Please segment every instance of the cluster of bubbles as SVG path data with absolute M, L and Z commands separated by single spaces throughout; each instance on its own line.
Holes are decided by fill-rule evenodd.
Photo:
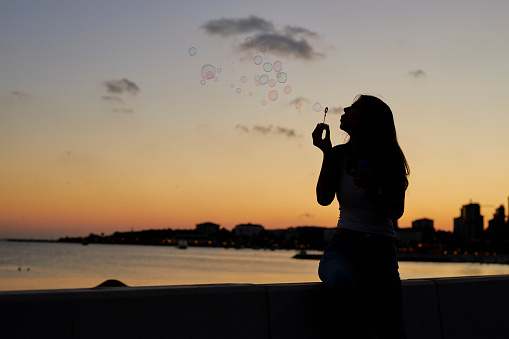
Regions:
M 279 99 L 279 92 L 275 87 L 279 84 L 283 85 L 282 93 L 289 94 L 292 92 L 292 87 L 286 84 L 288 80 L 288 75 L 283 70 L 283 64 L 280 60 L 272 63 L 265 61 L 262 55 L 257 54 L 253 59 L 254 64 L 261 67 L 263 71 L 261 75 L 254 75 L 254 83 L 256 87 L 268 86 L 267 99 L 274 102 Z M 222 72 L 222 68 L 217 68 L 210 64 L 206 64 L 201 69 L 201 78 L 200 83 L 205 86 L 208 81 L 218 81 L 218 73 Z M 245 40 L 246 47 L 251 48 L 256 45 L 255 39 L 248 36 Z M 268 45 L 262 42 L 259 46 L 259 50 L 262 54 L 268 51 Z M 312 106 L 313 111 L 320 112 L 325 110 L 318 102 Z M 194 56 L 198 53 L 196 47 L 191 47 L 188 51 L 189 56 Z M 302 100 L 295 101 L 295 109 L 300 110 L 303 106 Z M 242 89 L 236 86 L 232 82 L 230 86 L 237 93 L 242 93 Z M 248 76 L 242 75 L 239 80 L 244 84 L 248 81 Z M 260 104 L 265 105 L 268 103 L 266 99 L 262 99 Z M 244 62 L 244 58 L 239 58 L 239 62 Z M 247 95 L 251 96 L 254 94 L 250 91 Z

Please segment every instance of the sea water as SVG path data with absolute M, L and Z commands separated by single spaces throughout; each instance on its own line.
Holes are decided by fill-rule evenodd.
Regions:
M 190 247 L 184 249 L 168 246 L 90 244 L 60 243 L 20 242 L 0 241 L 0 291 L 13 290 L 65 289 L 74 288 L 92 288 L 109 279 L 116 279 L 129 286 L 152 286 L 225 283 L 253 283 L 258 284 L 279 283 L 318 282 L 318 260 L 303 260 L 291 258 L 298 252 L 289 250 L 237 249 Z M 409 279 L 463 276 L 509 274 L 509 265 L 468 263 L 442 263 L 400 262 L 400 274 L 402 279 Z

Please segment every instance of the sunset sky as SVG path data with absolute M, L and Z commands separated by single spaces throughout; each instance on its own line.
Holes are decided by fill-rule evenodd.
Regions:
M 446 1 L 215 1 L 1 1 L 0 5 L 0 237 L 51 238 L 154 228 L 194 228 L 195 224 L 210 221 L 229 229 L 240 223 L 258 223 L 269 229 L 308 225 L 333 227 L 337 223 L 338 205 L 318 206 L 314 191 L 321 164 L 321 152 L 311 144 L 311 131 L 325 117 L 311 107 L 316 103 L 330 108 L 325 121 L 331 126 L 333 144 L 345 142 L 346 135 L 338 129 L 341 108 L 350 105 L 357 93 L 380 95 L 393 110 L 399 140 L 411 168 L 405 213 L 398 226 L 409 227 L 414 219 L 433 218 L 436 228 L 450 231 L 462 205 L 472 202 L 480 203 L 486 226 L 496 207 L 507 204 L 509 193 L 509 20 L 509 1 Z M 263 64 L 280 61 L 287 80 L 274 86 L 255 84 L 255 75 L 277 79 L 275 71 L 265 72 Z M 210 79 L 203 79 L 201 69 L 212 64 Z M 268 98 L 271 90 L 278 91 L 277 101 Z M 256 55 L 262 56 L 262 65 L 253 62 Z M 246 46 L 248 36 L 254 39 L 254 46 Z M 290 94 L 284 93 L 284 86 L 291 86 Z

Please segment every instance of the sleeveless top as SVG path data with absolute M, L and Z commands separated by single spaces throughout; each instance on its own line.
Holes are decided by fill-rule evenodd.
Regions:
M 365 189 L 357 186 L 353 183 L 353 178 L 346 170 L 348 152 L 345 152 L 340 167 L 340 176 L 339 185 L 337 193 L 337 197 L 340 207 L 339 206 L 340 213 L 337 227 L 341 228 L 368 233 L 374 233 L 394 237 L 396 236 L 393 225 L 392 219 L 378 206 L 370 201 L 366 193 Z

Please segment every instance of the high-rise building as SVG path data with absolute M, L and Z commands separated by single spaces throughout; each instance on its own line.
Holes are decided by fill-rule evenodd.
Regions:
M 460 211 L 461 215 L 454 219 L 454 235 L 460 240 L 469 242 L 473 242 L 481 240 L 483 236 L 484 225 L 484 221 L 483 217 L 480 213 L 480 205 L 476 203 L 471 203 L 466 205 L 463 205 Z
M 427 232 L 428 231 L 434 231 L 434 221 L 430 219 L 424 218 L 422 219 L 420 219 L 412 221 L 412 229 L 414 230 Z

